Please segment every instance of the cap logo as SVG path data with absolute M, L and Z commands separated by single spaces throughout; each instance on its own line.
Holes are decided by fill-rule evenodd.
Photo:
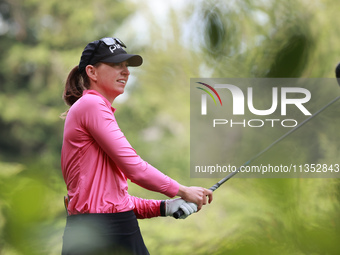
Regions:
M 117 49 L 123 48 L 118 44 L 113 44 L 115 45 L 111 45 L 109 48 L 109 50 L 112 52 L 110 53 L 115 53 L 113 52 Z

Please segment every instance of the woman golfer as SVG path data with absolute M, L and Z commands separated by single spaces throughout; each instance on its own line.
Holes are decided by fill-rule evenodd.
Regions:
M 61 160 L 63 177 L 67 186 L 69 200 L 67 208 L 68 214 L 63 240 L 62 254 L 149 254 L 144 242 L 136 218 L 148 218 L 160 216 L 170 216 L 180 208 L 184 211 L 183 218 L 201 209 L 202 205 L 212 201 L 212 191 L 199 187 L 187 187 L 180 184 L 141 159 L 129 143 L 120 129 L 114 115 L 115 109 L 110 106 L 116 97 L 123 93 L 129 77 L 128 66 L 140 66 L 142 62 L 142 56 L 127 54 L 124 43 L 116 38 L 104 38 L 88 44 L 83 51 L 79 65 L 72 69 L 67 79 L 63 96 L 66 103 L 71 106 L 67 114 L 65 122 Z M 147 200 L 129 195 L 127 179 L 149 190 L 161 193 L 169 197 L 179 196 L 181 198 L 166 200 Z

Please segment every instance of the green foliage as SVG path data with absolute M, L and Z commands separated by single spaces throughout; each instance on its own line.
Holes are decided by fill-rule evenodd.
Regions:
M 190 108 L 189 79 L 199 77 L 334 77 L 334 68 L 338 61 L 339 43 L 338 11 L 340 4 L 330 0 L 268 1 L 188 1 L 185 9 L 172 9 L 163 17 L 153 15 L 150 5 L 127 1 L 73 1 L 1 0 L 0 5 L 0 241 L 0 254 L 60 254 L 65 215 L 62 198 L 66 191 L 60 171 L 60 156 L 63 122 L 58 116 L 67 109 L 61 98 L 64 82 L 70 69 L 78 63 L 80 55 L 86 43 L 102 37 L 114 35 L 121 38 L 128 46 L 128 51 L 139 53 L 144 57 L 144 64 L 138 69 L 131 68 L 132 76 L 124 98 L 114 103 L 118 123 L 132 145 L 144 159 L 183 184 L 210 187 L 217 179 L 189 179 Z M 170 218 L 157 218 L 139 221 L 150 254 L 338 254 L 340 184 L 338 179 L 255 179 L 235 178 L 216 192 L 213 203 L 183 221 Z M 307 127 L 267 155 L 273 161 L 295 152 L 304 161 L 317 160 L 336 163 L 339 153 L 338 119 L 332 119 L 340 113 L 335 107 L 320 116 L 319 122 Z M 131 194 L 147 198 L 166 199 L 161 195 L 152 193 L 131 184 L 129 190 Z M 259 136 L 251 135 L 253 144 L 266 145 L 272 142 L 269 138 L 259 141 Z M 144 23 L 130 23 L 135 17 L 144 18 Z

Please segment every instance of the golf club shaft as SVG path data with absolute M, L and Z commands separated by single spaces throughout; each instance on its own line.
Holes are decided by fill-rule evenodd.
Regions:
M 236 170 L 225 177 L 208 189 L 214 191 L 217 189 L 223 184 L 239 172 L 241 168 L 247 165 L 248 165 L 253 161 L 259 157 L 275 145 L 284 139 L 292 133 L 294 132 L 309 121 L 315 117 L 320 113 L 340 99 L 340 96 L 334 99 L 319 110 L 292 129 L 279 138 L 263 150 L 257 154 L 249 160 Z M 180 209 L 173 214 L 173 217 L 177 219 L 183 215 L 185 213 Z
M 259 157 L 275 145 L 297 130 L 306 123 L 308 122 L 322 112 L 331 105 L 333 104 L 340 99 L 340 96 L 339 96 L 333 100 L 316 112 L 308 118 L 292 129 L 279 138 L 267 147 L 252 158 L 242 165 L 242 167 L 248 165 L 253 161 Z M 237 173 L 240 171 L 241 167 L 239 167 L 236 171 L 230 174 L 211 187 L 209 189 L 213 191 L 217 189 L 218 187 L 231 178 Z

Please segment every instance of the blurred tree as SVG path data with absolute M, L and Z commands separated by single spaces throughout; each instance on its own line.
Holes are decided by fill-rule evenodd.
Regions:
M 333 46 L 326 51 L 321 39 L 338 38 L 338 34 L 323 32 L 326 37 L 321 37 L 319 31 L 323 29 L 318 23 L 318 19 L 324 15 L 331 8 L 328 1 L 314 1 L 312 5 L 303 1 L 251 1 L 227 2 L 217 1 L 202 1 L 196 10 L 201 14 L 194 14 L 194 21 L 191 29 L 191 36 L 199 35 L 200 49 L 204 54 L 207 65 L 211 67 L 211 77 L 240 77 L 269 78 L 314 77 L 313 70 L 321 77 L 328 76 L 334 77 L 334 63 L 331 56 L 334 52 Z M 223 211 L 214 212 L 217 222 L 215 228 L 219 230 L 217 235 L 211 234 L 211 239 L 205 244 L 201 244 L 197 254 L 272 254 L 335 254 L 339 252 L 336 241 L 339 236 L 339 222 L 336 216 L 339 205 L 339 180 L 321 179 L 284 179 L 272 180 L 260 179 L 242 180 L 224 186 L 226 201 L 220 202 L 240 217 L 229 214 L 229 219 L 221 225 L 222 218 L 227 216 Z M 336 163 L 339 151 L 339 133 L 331 130 L 339 124 L 339 120 L 326 113 L 311 125 L 307 126 L 297 135 L 292 136 L 289 142 L 265 155 L 268 160 L 284 159 L 286 155 L 301 157 L 302 162 L 321 162 Z M 269 135 L 257 131 L 252 133 L 248 148 L 252 144 L 259 149 L 263 143 L 269 144 L 272 142 Z M 324 12 L 319 16 L 314 16 L 316 6 L 322 6 Z M 334 14 L 325 27 L 331 27 L 338 18 Z M 324 60 L 316 65 L 311 59 L 316 57 Z M 333 116 L 339 115 L 339 110 L 333 108 Z M 239 190 L 235 196 L 235 187 Z M 329 69 L 322 68 L 325 64 Z M 232 228 L 233 223 L 238 227 Z M 220 192 L 216 197 L 224 194 Z M 323 222 L 328 218 L 328 223 Z M 263 163 L 267 159 L 261 159 Z M 219 227 L 224 225 L 226 229 Z M 329 91 L 328 87 L 323 89 Z
M 189 93 L 188 78 L 197 77 L 211 78 L 238 77 L 268 78 L 317 77 L 334 77 L 334 59 L 333 55 L 337 47 L 333 44 L 329 49 L 325 45 L 325 37 L 320 37 L 320 30 L 324 36 L 336 40 L 340 35 L 327 33 L 323 28 L 332 26 L 332 22 L 336 22 L 337 15 L 328 16 L 325 12 L 333 13 L 329 1 L 316 1 L 312 3 L 304 1 L 195 1 L 188 5 L 185 19 L 177 12 L 167 20 L 167 27 L 172 27 L 165 36 L 161 32 L 164 28 L 164 23 L 157 23 L 147 11 L 143 12 L 152 28 L 146 43 L 144 72 L 139 74 L 139 84 L 130 93 L 132 98 L 122 112 L 128 111 L 130 117 L 141 115 L 141 119 L 135 119 L 145 131 L 158 130 L 153 141 L 143 141 L 143 131 L 140 137 L 134 137 L 138 148 L 147 148 L 147 157 L 162 167 L 175 162 L 177 174 L 189 164 L 184 161 L 180 164 L 170 157 L 182 153 L 182 157 L 189 158 L 189 152 L 185 147 L 172 151 L 171 144 L 164 134 L 169 127 L 158 119 L 171 111 L 171 121 L 166 122 L 173 124 L 174 117 L 186 123 L 184 131 L 176 134 L 172 139 L 187 139 L 189 123 L 182 119 L 187 113 Z M 339 179 L 234 179 L 215 194 L 215 202 L 198 216 L 200 220 L 194 216 L 178 226 L 169 219 L 141 222 L 151 252 L 164 254 L 335 254 L 339 251 L 335 240 L 339 237 L 339 221 L 336 216 L 339 205 Z M 287 154 L 291 157 L 300 157 L 302 162 L 337 162 L 339 134 L 331 130 L 338 125 L 339 120 L 334 118 L 340 111 L 332 107 L 317 120 L 267 155 L 264 160 L 282 160 Z M 250 137 L 250 143 L 257 148 L 272 143 L 271 136 L 254 131 Z M 128 137 L 138 133 L 137 127 L 126 132 Z M 202 185 L 214 184 L 213 180 L 202 180 Z M 321 5 L 325 13 L 315 14 Z M 159 144 L 166 145 L 170 150 L 163 150 Z M 313 58 L 324 60 L 316 65 Z M 197 184 L 201 180 L 189 180 Z M 148 105 L 155 105 L 149 110 Z M 330 89 L 324 88 L 326 94 Z M 145 101 L 149 102 L 144 109 Z M 188 23 L 186 26 L 176 25 Z M 323 23 L 320 27 L 319 18 Z M 167 240 L 158 242 L 153 240 Z
M 0 151 L 3 159 L 13 161 L 21 161 L 25 158 L 29 159 L 37 155 L 56 154 L 60 148 L 62 124 L 57 115 L 65 109 L 61 97 L 65 74 L 72 66 L 76 65 L 83 47 L 90 41 L 105 36 L 112 35 L 122 21 L 132 10 L 120 1 L 98 1 L 94 3 L 90 1 L 75 1 L 62 3 L 58 1 L 14 1 L 2 1 L 0 6 L 2 26 L 7 28 L 0 37 L 1 52 L 0 91 L 0 102 L 2 110 L 0 114 L 0 127 L 2 131 L 0 137 Z M 116 8 L 106 8 L 107 5 L 112 5 Z M 57 162 L 48 163 L 56 166 Z

